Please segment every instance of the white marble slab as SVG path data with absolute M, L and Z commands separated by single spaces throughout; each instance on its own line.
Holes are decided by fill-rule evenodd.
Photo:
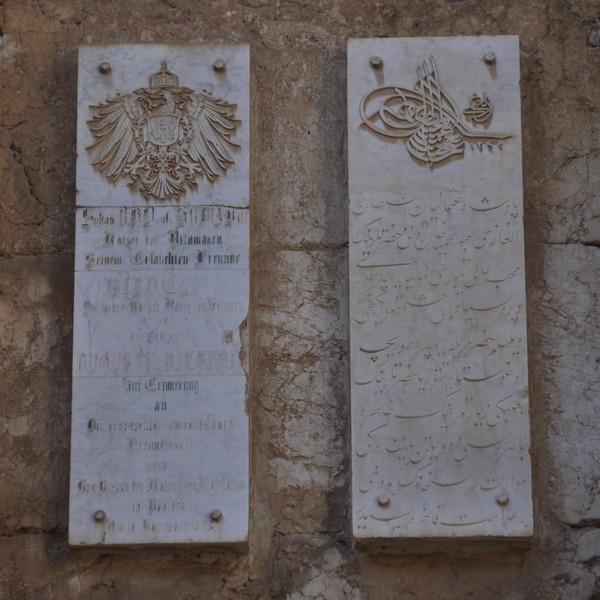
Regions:
M 243 375 L 243 368 L 239 355 L 241 350 L 240 327 L 247 315 L 248 273 L 246 269 L 221 269 L 201 272 L 164 270 L 77 272 L 75 278 L 75 314 L 73 352 L 73 377 L 98 377 L 146 375 Z
M 246 325 L 249 297 L 248 47 L 244 46 L 183 46 L 123 45 L 80 49 L 78 125 L 78 187 L 76 223 L 72 431 L 69 538 L 71 545 L 205 544 L 238 546 L 246 541 L 248 528 L 248 417 L 246 411 L 247 339 Z M 147 196 L 154 177 L 184 177 L 192 159 L 170 156 L 190 146 L 184 137 L 195 124 L 185 109 L 179 113 L 169 104 L 173 98 L 186 99 L 199 85 L 212 88 L 215 95 L 234 103 L 239 124 L 234 136 L 238 149 L 230 149 L 235 162 L 210 183 L 200 176 L 180 194 L 165 193 L 163 198 Z M 100 168 L 92 168 L 92 131 L 88 124 L 91 104 L 117 105 L 114 121 L 102 121 L 103 129 L 118 121 L 119 131 L 132 124 L 124 119 L 117 94 L 135 94 L 139 88 L 146 88 L 136 96 L 176 113 L 176 117 L 152 112 L 137 119 L 139 142 L 154 142 L 153 151 L 170 168 L 151 172 L 153 156 L 144 155 L 141 163 L 150 170 L 142 184 L 124 172 L 113 183 Z M 149 75 L 160 70 L 164 60 L 160 83 L 153 86 Z M 97 66 L 109 62 L 111 72 L 102 74 Z M 216 72 L 212 64 L 223 59 L 225 68 Z M 121 151 L 112 139 L 112 151 Z
M 351 367 L 353 487 L 353 527 L 356 540 L 522 538 L 532 533 L 523 231 L 518 38 L 502 37 L 428 38 L 351 40 L 348 47 Z
M 245 395 L 245 377 L 126 377 L 76 378 L 73 391 L 79 402 L 72 421 L 73 440 L 76 445 L 72 460 L 70 543 L 74 545 L 166 544 L 243 542 L 247 536 L 248 455 L 247 415 L 239 398 Z M 222 512 L 219 521 L 210 520 L 213 510 Z M 94 517 L 98 510 L 104 512 L 104 518 L 97 522 Z
M 76 218 L 78 249 L 75 259 L 75 270 L 140 270 L 156 267 L 175 270 L 192 270 L 247 269 L 249 237 L 248 209 L 213 206 L 152 207 L 89 207 L 77 209 Z
M 92 165 L 91 158 L 95 155 L 91 149 L 96 141 L 89 124 L 96 113 L 91 107 L 132 94 L 137 101 L 136 91 L 151 89 L 150 77 L 161 70 L 161 63 L 165 62 L 169 71 L 178 77 L 180 87 L 188 88 L 191 93 L 199 94 L 206 90 L 215 98 L 233 105 L 234 116 L 239 122 L 231 139 L 235 147 L 225 143 L 234 164 L 226 170 L 212 183 L 205 177 L 197 176 L 194 180 L 196 188 L 185 185 L 185 194 L 175 203 L 181 205 L 220 205 L 241 207 L 248 206 L 249 154 L 249 47 L 245 45 L 172 45 L 150 44 L 86 45 L 80 48 L 78 80 L 77 200 L 78 206 L 136 206 L 159 205 L 173 202 L 152 198 L 146 199 L 138 192 L 130 188 L 131 178 L 122 175 L 112 183 Z M 184 124 L 196 133 L 200 128 L 192 105 L 181 110 L 179 141 L 189 145 L 183 131 Z M 135 140 L 128 136 L 134 125 L 134 119 L 133 115 L 121 123 L 117 137 L 126 141 L 131 140 L 127 147 L 136 153 Z M 139 119 L 144 130 L 139 132 L 139 140 L 144 142 L 148 138 L 147 116 Z M 225 67 L 217 72 L 214 67 L 216 61 L 223 61 Z M 99 67 L 110 64 L 110 73 L 101 73 Z

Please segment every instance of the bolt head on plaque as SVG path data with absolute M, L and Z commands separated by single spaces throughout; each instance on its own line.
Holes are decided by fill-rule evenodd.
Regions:
M 112 69 L 111 65 L 108 61 L 104 61 L 99 64 L 98 69 L 101 74 L 105 75 L 110 73 Z
M 383 65 L 383 59 L 379 56 L 372 56 L 370 60 L 370 63 L 373 68 L 381 68 Z
M 501 506 L 505 506 L 507 505 L 509 501 L 509 497 L 507 493 L 503 491 L 496 495 L 496 500 L 497 504 Z
M 95 142 L 87 148 L 93 167 L 112 183 L 123 178 L 132 190 L 138 192 L 147 200 L 178 201 L 188 189 L 197 187 L 196 178 L 201 177 L 214 184 L 235 162 L 230 150 L 238 146 L 231 140 L 241 122 L 235 118 L 233 105 L 205 90 L 198 92 L 180 85 L 178 76 L 167 69 L 167 64 L 164 60 L 159 71 L 149 77 L 149 87 L 137 89 L 130 93 L 118 95 L 104 103 L 90 106 L 93 116 L 88 125 Z
M 495 53 L 491 52 L 487 52 L 484 56 L 484 62 L 489 65 L 492 65 L 496 63 L 496 57 Z
M 103 522 L 106 520 L 107 516 L 104 510 L 96 510 L 93 515 L 94 521 L 99 522 L 97 523 Z
M 384 493 L 378 496 L 377 501 L 379 505 L 380 506 L 385 508 L 386 507 L 390 506 L 391 502 L 391 499 L 389 495 Z
M 224 71 L 226 67 L 226 62 L 222 59 L 218 59 L 214 62 L 213 67 L 216 72 L 220 72 Z
M 210 520 L 215 523 L 221 521 L 223 516 L 221 511 L 218 509 L 214 509 L 210 514 Z

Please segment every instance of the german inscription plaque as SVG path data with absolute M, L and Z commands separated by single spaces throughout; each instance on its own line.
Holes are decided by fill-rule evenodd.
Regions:
M 79 58 L 77 191 L 73 376 L 72 442 L 69 537 L 71 545 L 188 544 L 238 544 L 246 541 L 248 522 L 248 421 L 246 411 L 246 318 L 248 309 L 249 187 L 249 54 L 247 46 L 118 45 L 81 47 Z
M 349 43 L 348 70 L 350 229 L 350 281 L 353 495 L 353 528 L 357 540 L 480 538 L 523 538 L 532 532 L 523 232 L 518 38 L 490 37 L 354 40 Z

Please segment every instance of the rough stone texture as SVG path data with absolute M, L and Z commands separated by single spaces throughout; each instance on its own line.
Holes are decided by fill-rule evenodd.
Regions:
M 3 390 L 0 408 L 0 443 L 2 450 L 0 457 L 0 537 L 30 532 L 51 531 L 64 527 L 68 502 L 64 494 L 68 486 L 68 459 L 70 423 L 70 376 L 65 367 L 70 363 L 72 318 L 72 258 L 47 256 L 40 257 L 0 258 L 0 371 L 2 375 Z
M 598 443 L 598 401 L 600 397 L 600 383 L 598 379 L 598 366 L 600 362 L 600 322 L 598 318 L 598 302 L 600 298 L 600 248 L 577 245 L 544 245 L 542 249 L 543 278 L 532 299 L 538 308 L 544 326 L 536 331 L 536 345 L 541 351 L 542 362 L 538 374 L 540 401 L 548 412 L 547 432 L 550 455 L 549 473 L 555 496 L 561 500 L 554 507 L 560 519 L 574 526 L 600 525 L 600 447 Z
M 216 599 L 487 600 L 590 600 L 600 598 L 598 463 L 598 248 L 600 237 L 598 126 L 600 49 L 587 41 L 599 15 L 596 0 L 426 0 L 416 3 L 388 0 L 366 3 L 355 0 L 209 0 L 205 2 L 190 0 L 6 0 L 0 9 L 0 162 L 4 189 L 0 207 L 0 355 L 2 362 L 0 490 L 0 599 L 5 600 L 200 600 Z M 521 53 L 533 459 L 536 532 L 528 551 L 469 555 L 378 556 L 354 549 L 350 535 L 348 379 L 346 121 L 346 40 L 351 37 L 471 35 L 519 34 Z M 177 550 L 98 552 L 71 550 L 66 545 L 70 392 L 77 48 L 80 43 L 151 42 L 249 42 L 254 69 L 252 173 L 252 275 L 250 415 L 252 432 L 251 532 L 248 552 L 239 555 Z

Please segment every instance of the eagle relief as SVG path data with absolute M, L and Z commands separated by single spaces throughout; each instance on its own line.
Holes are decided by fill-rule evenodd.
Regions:
M 234 105 L 214 96 L 208 91 L 196 92 L 189 88 L 180 86 L 178 76 L 167 69 L 167 63 L 162 61 L 160 71 L 150 76 L 148 88 L 140 88 L 128 94 L 118 95 L 105 103 L 90 106 L 94 118 L 87 122 L 95 141 L 88 149 L 93 167 L 112 183 L 123 177 L 132 190 L 139 192 L 146 199 L 179 201 L 188 188 L 195 189 L 197 176 L 214 182 L 235 163 L 230 151 L 237 146 L 231 139 L 240 123 L 234 116 Z

